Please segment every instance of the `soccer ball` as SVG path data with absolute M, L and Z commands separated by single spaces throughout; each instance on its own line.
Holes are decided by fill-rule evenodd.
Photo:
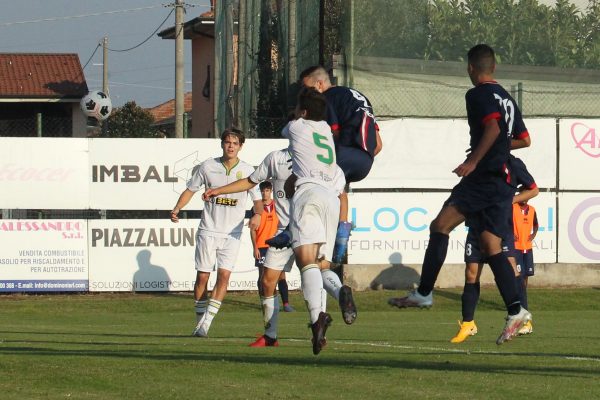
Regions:
M 100 91 L 91 91 L 81 99 L 80 104 L 81 109 L 87 117 L 91 117 L 96 118 L 98 121 L 107 119 L 110 115 L 112 110 L 112 104 L 110 99 L 104 92 Z

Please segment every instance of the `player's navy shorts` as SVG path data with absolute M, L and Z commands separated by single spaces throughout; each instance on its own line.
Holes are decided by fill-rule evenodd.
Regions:
M 502 176 L 488 176 L 484 178 L 474 179 L 463 178 L 453 189 L 450 196 L 443 206 L 453 205 L 466 217 L 465 225 L 477 232 L 487 231 L 503 239 L 513 231 L 509 221 L 512 221 L 512 198 L 516 189 L 504 181 Z
M 346 183 L 357 182 L 363 180 L 369 173 L 373 164 L 373 159 L 369 153 L 359 148 L 340 145 L 336 147 L 336 157 L 338 166 L 343 170 L 346 179 Z
M 264 265 L 266 255 L 268 248 L 269 247 L 264 247 L 266 248 L 259 248 L 260 256 L 260 258 L 256 259 L 255 260 L 255 267 L 263 267 Z
M 535 271 L 534 268 L 533 252 L 530 249 L 525 252 L 522 250 L 516 250 L 515 253 L 516 263 L 519 270 L 522 276 L 534 276 Z
M 469 229 L 465 243 L 464 259 L 465 263 L 486 263 L 485 256 L 482 254 L 479 243 L 479 239 L 474 229 Z M 508 257 L 516 257 L 516 253 L 514 246 L 514 235 L 510 232 L 506 237 L 502 238 L 502 251 Z

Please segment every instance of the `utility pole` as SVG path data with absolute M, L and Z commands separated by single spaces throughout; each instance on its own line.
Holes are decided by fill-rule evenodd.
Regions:
M 103 39 L 103 71 L 102 90 L 108 97 L 109 95 L 108 76 L 108 38 L 106 35 Z
M 175 138 L 183 138 L 184 91 L 184 42 L 183 23 L 184 5 L 183 0 L 176 0 L 175 5 Z

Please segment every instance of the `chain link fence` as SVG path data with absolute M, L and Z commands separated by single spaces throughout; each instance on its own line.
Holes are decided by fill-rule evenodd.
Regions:
M 329 42 L 323 48 L 334 55 L 324 63 L 332 69 L 338 84 L 357 88 L 370 99 L 379 118 L 417 117 L 422 118 L 465 118 L 464 94 L 472 86 L 466 73 L 466 54 L 469 48 L 478 43 L 487 43 L 496 50 L 498 64 L 495 77 L 504 87 L 512 92 L 526 117 L 600 117 L 600 1 L 591 0 L 582 6 L 583 2 L 560 1 L 550 6 L 536 2 L 505 0 L 466 0 L 462 1 L 442 0 L 326 0 L 329 24 L 324 27 Z
M 38 114 L 30 117 L 11 119 L 0 119 L 0 137 L 73 137 L 72 119 L 68 117 L 62 117 L 46 116 L 42 114 Z

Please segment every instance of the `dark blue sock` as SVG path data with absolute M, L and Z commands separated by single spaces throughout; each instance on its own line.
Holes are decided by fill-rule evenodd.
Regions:
M 523 307 L 528 310 L 528 303 L 525 282 L 523 275 L 520 275 L 516 277 L 517 286 L 517 290 L 519 294 L 519 299 L 522 307 Z
M 278 289 L 279 291 L 284 305 L 288 303 L 289 303 L 288 290 L 288 285 L 286 279 L 282 279 L 278 281 Z
M 462 296 L 462 313 L 463 321 L 473 321 L 476 307 L 479 297 L 480 290 L 480 286 L 479 282 L 475 283 L 465 283 Z
M 445 260 L 448 246 L 449 236 L 445 234 L 437 232 L 431 232 L 428 246 L 425 252 L 420 282 L 418 289 L 418 291 L 421 295 L 426 296 L 433 290 L 438 275 Z
M 494 275 L 497 286 L 503 299 L 509 315 L 515 315 L 519 312 L 521 308 L 513 269 L 505 254 L 501 252 L 488 258 L 488 262 Z

